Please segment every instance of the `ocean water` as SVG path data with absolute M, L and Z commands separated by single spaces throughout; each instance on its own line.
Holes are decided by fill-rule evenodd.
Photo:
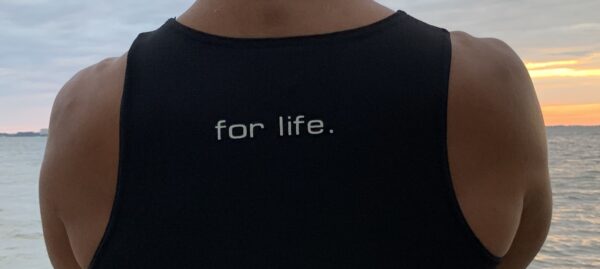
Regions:
M 0 268 L 4 269 L 13 268 L 52 268 L 48 259 L 44 243 L 38 203 L 38 178 L 46 140 L 46 137 L 0 137 Z
M 600 127 L 550 127 L 548 133 L 550 170 L 554 195 L 554 212 L 550 233 L 542 250 L 529 268 L 600 268 Z M 0 268 L 51 268 L 44 245 L 38 203 L 38 176 L 46 141 L 45 137 L 0 137 Z

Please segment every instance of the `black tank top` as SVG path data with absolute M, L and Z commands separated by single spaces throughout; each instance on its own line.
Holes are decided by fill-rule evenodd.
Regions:
M 116 195 L 105 233 L 91 263 L 91 268 L 286 268 L 494 268 L 500 261 L 482 245 L 463 217 L 452 186 L 446 147 L 447 95 L 451 54 L 449 31 L 427 24 L 398 9 L 393 15 L 361 27 L 322 34 L 268 38 L 241 38 L 221 36 L 188 28 L 172 18 L 156 30 L 140 34 L 129 51 L 121 105 L 118 177 Z

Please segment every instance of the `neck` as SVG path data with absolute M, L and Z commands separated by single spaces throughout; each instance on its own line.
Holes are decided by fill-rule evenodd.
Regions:
M 188 10 L 178 17 L 178 21 L 191 27 L 199 29 L 210 33 L 234 37 L 268 37 L 313 34 L 328 32 L 344 29 L 348 29 L 371 23 L 393 13 L 395 11 L 370 0 L 306 0 L 300 1 L 278 0 L 258 0 L 254 1 L 242 0 L 197 0 Z

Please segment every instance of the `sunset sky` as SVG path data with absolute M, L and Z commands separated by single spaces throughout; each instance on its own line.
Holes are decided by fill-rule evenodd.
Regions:
M 107 57 L 120 55 L 127 50 L 137 33 L 157 28 L 169 18 L 177 16 L 191 4 L 194 0 L 143 1 L 127 0 L 84 1 L 78 0 L 1 0 L 0 5 L 0 94 L 0 132 L 11 132 L 37 130 L 47 128 L 51 107 L 56 94 L 65 82 L 77 71 Z M 452 30 L 462 30 L 479 37 L 495 37 L 503 40 L 513 47 L 526 63 L 534 82 L 547 125 L 600 125 L 600 15 L 600 0 L 523 0 L 517 1 L 495 0 L 422 0 L 416 1 L 382 0 L 378 2 L 394 9 L 401 9 L 426 22 Z

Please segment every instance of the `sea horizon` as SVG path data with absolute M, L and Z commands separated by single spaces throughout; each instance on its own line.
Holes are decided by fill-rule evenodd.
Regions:
M 34 130 L 16 131 L 4 132 L 0 132 L 0 136 L 7 135 L 11 135 L 11 137 L 18 134 L 36 133 L 40 133 L 43 134 L 42 130 L 47 130 L 48 132 L 49 128 L 41 128 L 36 131 Z M 582 127 L 591 128 L 600 127 L 600 124 L 586 125 L 581 125 L 577 124 L 571 125 L 559 124 L 561 125 L 548 125 L 544 126 L 547 128 L 566 127 Z
M 600 213 L 597 209 L 600 202 L 600 126 L 559 126 L 547 126 L 549 162 L 554 201 L 552 225 L 544 247 L 529 268 L 537 269 L 546 268 L 561 269 L 586 268 L 600 268 L 600 230 L 597 225 L 600 221 Z M 0 139 L 0 205 L 0 268 L 51 268 L 45 248 L 38 205 L 38 177 L 47 139 L 44 135 L 36 137 L 16 137 L 9 139 Z

